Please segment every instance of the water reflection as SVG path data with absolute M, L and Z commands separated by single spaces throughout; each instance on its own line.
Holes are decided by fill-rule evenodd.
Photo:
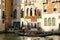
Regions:
M 16 35 L 18 34 L 0 34 L 0 40 L 60 40 L 60 36 L 55 36 L 57 35 L 52 36 L 42 37 L 28 37 L 22 36 L 24 37 L 20 36 Z
M 14 34 L 5 34 L 4 36 L 4 40 L 18 40 L 18 35 Z

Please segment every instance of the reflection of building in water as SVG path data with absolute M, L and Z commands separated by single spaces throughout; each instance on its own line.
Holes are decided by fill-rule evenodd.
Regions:
M 44 36 L 43 38 L 41 37 L 40 37 L 20 37 L 21 40 L 45 40 Z
M 20 37 L 19 36 L 20 40 L 60 40 L 60 37 L 58 36 L 48 36 L 46 37 Z
M 26 0 L 22 0 L 21 5 L 21 27 L 25 25 L 26 25 L 30 27 L 40 27 L 44 29 L 44 31 L 46 31 L 57 30 L 59 27 L 59 21 L 60 9 L 59 11 L 60 7 L 59 5 L 60 3 L 59 1 L 47 0 L 49 1 L 45 0 L 46 1 L 42 0 L 28 0 L 30 1 Z

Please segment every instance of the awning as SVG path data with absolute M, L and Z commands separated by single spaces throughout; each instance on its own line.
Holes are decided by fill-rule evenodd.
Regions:
M 31 22 L 37 22 L 37 18 L 31 18 Z

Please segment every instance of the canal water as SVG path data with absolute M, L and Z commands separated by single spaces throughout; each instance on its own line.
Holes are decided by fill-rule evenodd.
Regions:
M 55 35 L 51 36 L 41 37 L 30 37 L 20 36 L 16 34 L 0 34 L 0 40 L 60 40 L 60 36 Z

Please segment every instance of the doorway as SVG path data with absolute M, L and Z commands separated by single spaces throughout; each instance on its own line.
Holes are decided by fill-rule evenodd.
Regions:
M 20 26 L 20 22 L 13 22 L 13 26 L 17 28 L 21 27 Z
M 32 28 L 42 27 L 41 26 L 41 22 L 33 23 L 27 22 L 27 27 Z

